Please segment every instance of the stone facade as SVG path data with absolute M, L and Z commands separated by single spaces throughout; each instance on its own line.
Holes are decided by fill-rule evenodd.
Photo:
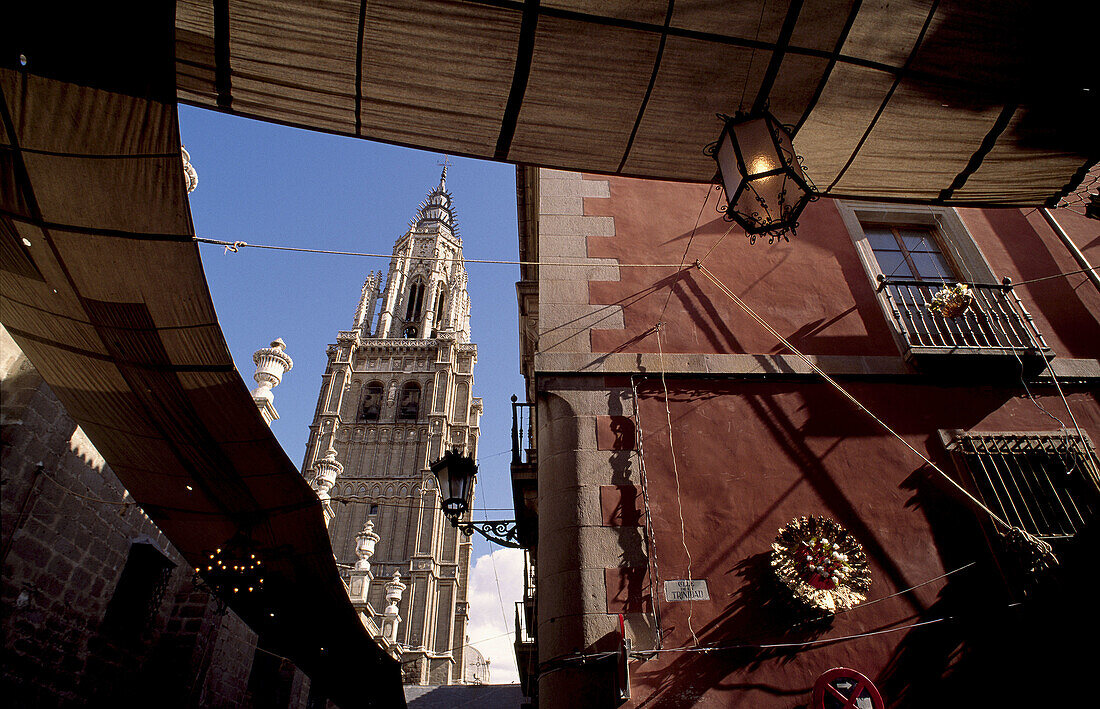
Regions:
M 0 326 L 0 379 L 3 385 L 2 438 L 3 641 L 2 693 L 7 704 L 23 707 L 133 705 L 155 697 L 158 704 L 173 707 L 253 707 L 251 685 L 266 686 L 278 683 L 253 672 L 257 637 L 239 617 L 193 582 L 192 569 L 157 527 L 143 513 L 8 334 Z M 302 689 L 279 704 L 261 703 L 265 706 L 305 706 Z M 308 679 L 292 665 L 289 685 L 308 685 Z
M 1065 649 L 1064 632 L 1089 614 L 1097 515 L 1070 511 L 1100 509 L 1097 466 L 1100 300 L 1068 250 L 1037 213 L 820 200 L 808 207 L 790 244 L 752 246 L 714 212 L 711 187 L 523 167 L 517 173 L 523 282 L 518 284 L 522 371 L 537 430 L 535 449 L 512 465 L 517 514 L 534 507 L 538 532 L 528 548 L 537 579 L 524 601 L 535 608 L 516 644 L 523 687 L 533 704 L 548 709 L 592 707 L 814 707 L 814 685 L 831 667 L 849 667 L 870 677 L 891 707 L 961 706 L 977 695 L 989 705 L 1050 705 L 1087 691 L 1087 654 Z M 862 543 L 873 578 L 869 600 L 849 611 L 826 614 L 798 602 L 771 569 L 776 531 L 805 514 L 833 518 Z M 948 323 L 889 291 L 896 266 L 884 234 L 902 234 L 915 277 L 938 254 L 954 279 L 982 291 L 986 309 Z M 958 493 L 955 482 L 1017 527 L 1050 542 L 1061 564 L 1040 574 L 985 511 Z M 1059 213 L 1059 224 L 1094 264 L 1100 255 L 1095 222 Z M 965 339 L 942 346 L 920 336 L 917 321 L 940 332 L 967 327 Z M 889 432 L 822 379 L 823 371 L 889 426 Z M 1055 686 L 1003 681 L 1022 675 L 1060 677 Z M 1033 328 L 1032 339 L 1000 340 L 1012 327 Z M 675 593 L 684 583 L 709 589 L 698 597 Z M 630 642 L 628 673 L 613 659 Z
M 328 351 L 328 361 L 302 469 L 325 502 L 330 535 L 338 563 L 346 566 L 353 603 L 386 634 L 395 630 L 407 684 L 448 684 L 462 682 L 470 542 L 442 518 L 435 481 L 427 466 L 449 448 L 461 448 L 476 459 L 482 403 L 471 394 L 478 347 L 470 341 L 467 277 L 444 168 L 439 185 L 430 191 L 406 233 L 396 241 L 388 273 L 369 273 L 350 330 L 340 332 Z M 378 540 L 365 570 L 349 568 L 364 560 L 356 553 L 369 521 Z M 404 585 L 399 618 L 372 610 L 393 605 L 386 589 L 397 581 Z M 401 574 L 388 584 L 370 583 L 371 578 L 386 579 Z

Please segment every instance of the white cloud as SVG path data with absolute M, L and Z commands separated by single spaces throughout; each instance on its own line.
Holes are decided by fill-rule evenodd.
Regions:
M 519 681 L 514 652 L 514 627 L 515 603 L 522 600 L 524 557 L 522 549 L 500 549 L 477 558 L 471 570 L 468 586 L 469 618 L 467 629 L 470 643 L 490 661 L 490 681 L 494 684 L 515 683 Z

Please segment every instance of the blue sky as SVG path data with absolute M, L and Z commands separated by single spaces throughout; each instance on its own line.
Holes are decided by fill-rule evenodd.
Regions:
M 197 236 L 229 241 L 389 254 L 428 191 L 438 183 L 443 155 L 317 133 L 180 106 L 181 138 L 199 175 L 199 187 L 189 196 Z M 325 350 L 340 330 L 350 329 L 367 271 L 388 269 L 388 259 L 306 254 L 246 248 L 232 254 L 212 245 L 200 245 L 200 253 L 219 320 L 239 371 L 252 389 L 252 352 L 281 336 L 295 365 L 273 392 L 279 416 L 271 428 L 292 460 L 300 467 L 326 361 Z M 475 518 L 511 519 L 510 473 L 510 395 L 523 395 L 523 380 L 519 373 L 517 312 L 514 284 L 520 274 L 516 265 L 468 264 L 472 338 L 480 347 L 473 392 L 484 399 Z M 515 166 L 451 157 L 447 177 L 467 258 L 518 260 Z M 510 623 L 518 578 L 514 552 L 486 556 L 494 547 L 475 536 L 473 565 L 486 578 L 472 575 L 471 640 L 499 633 L 502 622 Z M 493 682 L 509 681 L 508 657 L 498 657 L 511 643 L 503 637 L 504 644 L 492 643 Z M 498 575 L 505 613 L 494 595 Z

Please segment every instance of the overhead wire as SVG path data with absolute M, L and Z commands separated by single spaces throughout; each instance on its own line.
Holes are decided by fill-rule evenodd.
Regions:
M 647 659 L 652 655 L 664 653 L 705 653 L 733 650 L 785 649 L 836 643 L 910 630 L 949 621 L 961 620 L 962 616 L 954 615 L 952 616 L 943 616 L 899 626 L 832 637 L 792 642 L 758 643 L 741 643 L 703 646 L 688 646 L 658 650 L 642 650 L 631 652 L 631 656 L 641 659 Z M 1004 608 L 1014 608 L 1024 605 L 1017 602 L 1008 604 Z
M 497 595 L 504 624 L 506 628 L 509 623 L 501 589 L 497 567 L 494 554 L 492 549 L 490 549 L 489 557 L 491 562 Z M 481 508 L 483 515 L 484 521 L 489 521 L 488 513 L 485 508 Z M 494 544 L 493 540 L 486 537 L 490 544 Z
M 710 197 L 711 190 L 708 188 L 705 194 L 690 235 L 679 265 L 676 272 L 682 271 L 695 236 L 703 213 Z M 673 291 L 672 287 L 670 287 L 658 321 L 662 319 L 672 296 Z
M 977 562 L 972 561 L 944 573 L 886 596 L 881 597 L 863 602 L 856 606 L 839 610 L 833 615 L 839 615 L 868 607 L 877 603 L 885 601 L 911 592 L 935 582 L 975 566 Z
M 82 494 L 70 488 L 58 480 L 43 467 L 41 474 L 68 494 L 81 499 L 101 504 L 124 507 L 130 507 L 139 505 L 135 500 L 121 500 L 119 501 L 107 500 Z
M 225 247 L 228 252 L 236 252 L 243 248 L 252 248 L 329 255 L 391 259 L 398 260 L 445 261 L 450 259 L 443 257 L 407 256 L 379 253 L 316 249 L 310 249 L 277 245 L 248 243 L 241 241 L 232 242 L 201 237 L 195 237 L 194 242 Z M 553 266 L 587 268 L 592 264 L 575 261 L 527 261 L 463 258 L 464 263 L 531 266 Z M 1059 273 L 1013 283 L 1014 287 L 1062 277 L 1066 277 L 1100 269 L 1100 267 L 1091 267 L 1072 271 Z M 673 268 L 683 271 L 686 261 L 679 263 L 616 263 L 617 268 Z M 736 225 L 732 222 L 727 230 L 699 261 L 704 264 L 711 254 Z
M 244 248 L 251 248 L 328 255 L 391 259 L 396 261 L 407 260 L 426 261 L 452 261 L 454 257 L 436 257 L 347 251 L 339 250 L 315 249 L 267 244 L 258 244 L 241 241 L 226 241 L 195 236 L 194 241 L 201 244 L 207 244 L 225 247 L 226 253 L 235 253 Z M 555 266 L 588 268 L 592 265 L 584 262 L 570 261 L 526 261 L 495 259 L 475 259 L 463 257 L 462 262 L 467 263 L 531 266 Z M 621 268 L 679 268 L 678 264 L 641 264 L 621 263 L 616 265 Z
M 965 617 L 961 615 L 946 615 L 940 617 L 923 620 L 896 626 L 830 637 L 788 642 L 763 642 L 717 643 L 669 648 L 631 650 L 630 655 L 631 659 L 648 660 L 660 654 L 677 653 L 706 653 L 736 650 L 766 650 L 796 648 L 841 643 L 871 637 L 912 630 L 941 623 L 961 620 Z M 608 658 L 617 655 L 617 650 L 588 653 L 573 653 L 567 654 L 539 664 L 552 666 L 540 675 L 596 660 Z M 1022 607 L 1024 603 L 1015 602 L 1004 605 L 1004 610 Z M 973 565 L 969 564 L 954 571 L 960 571 Z
M 147 506 L 156 510 L 161 510 L 169 512 L 202 515 L 220 515 L 220 512 L 154 504 L 144 505 L 134 500 L 109 500 L 80 493 L 67 486 L 44 469 L 42 474 L 67 494 L 93 503 L 125 507 L 140 507 Z M 329 499 L 334 502 L 349 504 L 375 504 L 383 507 L 420 510 L 423 505 L 387 502 L 382 499 L 356 495 L 332 495 Z M 303 505 L 297 503 L 274 508 L 264 508 L 259 512 L 286 512 L 300 510 Z M 480 510 L 486 513 L 490 511 L 512 511 L 512 508 L 497 508 L 481 507 Z M 305 506 L 311 506 L 320 502 L 311 500 Z
M 1035 278 L 1017 282 L 1013 282 L 1012 286 L 1021 286 L 1053 279 L 1066 277 L 1089 272 L 1097 271 L 1100 267 L 1094 266 L 1067 272 L 1062 272 L 1042 277 Z
M 677 506 L 680 524 L 681 538 L 687 561 L 686 571 L 688 584 L 692 585 L 692 557 L 686 541 L 686 527 L 683 514 L 681 493 L 676 454 L 675 450 L 667 385 L 665 378 L 665 371 L 661 333 L 661 323 L 657 323 L 653 328 L 657 338 L 660 361 L 660 372 L 661 382 L 664 393 L 664 400 L 669 440 L 669 446 L 675 484 Z M 694 601 L 689 598 L 687 621 L 688 629 L 697 644 L 698 640 L 692 624 L 692 613 Z

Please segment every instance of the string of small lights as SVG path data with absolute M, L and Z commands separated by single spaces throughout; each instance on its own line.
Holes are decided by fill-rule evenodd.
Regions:
M 239 533 L 207 556 L 205 569 L 196 566 L 195 571 L 216 591 L 224 595 L 252 594 L 261 592 L 264 587 L 264 577 L 263 560 L 258 556 L 255 543 L 244 534 Z

